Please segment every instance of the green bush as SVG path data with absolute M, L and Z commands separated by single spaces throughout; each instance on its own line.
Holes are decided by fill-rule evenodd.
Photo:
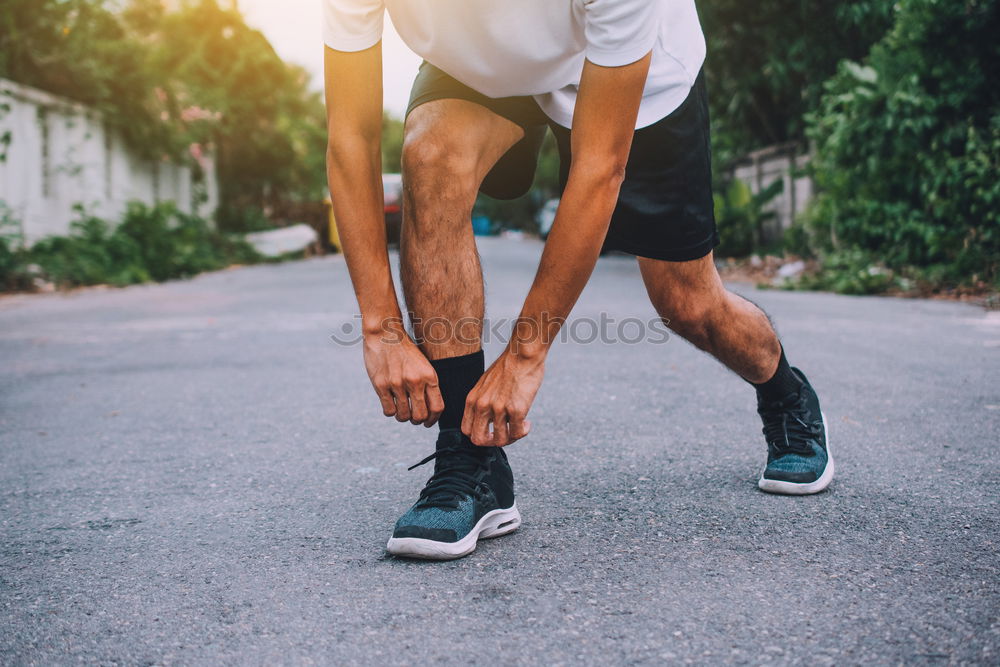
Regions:
M 1000 63 L 1000 13 L 997 0 L 900 0 L 893 29 L 872 50 L 864 65 L 845 61 L 828 84 L 819 110 L 809 118 L 809 133 L 815 145 L 814 174 L 820 192 L 804 222 L 809 247 L 828 259 L 849 250 L 878 259 L 889 268 L 917 267 L 947 285 L 995 283 L 1000 272 L 1000 90 L 996 77 Z
M 215 217 L 220 228 L 228 232 L 239 233 L 246 233 L 270 230 L 275 228 L 275 224 L 266 216 L 259 206 L 249 206 L 237 207 L 224 204 L 216 210 Z
M 714 201 L 714 212 L 721 241 L 715 252 L 719 256 L 745 257 L 753 253 L 762 251 L 762 239 L 763 225 L 777 215 L 772 211 L 764 211 L 765 206 L 781 193 L 783 186 L 783 180 L 775 181 L 755 195 L 745 182 L 735 178 L 725 184 L 715 188 Z
M 2 201 L 0 201 L 0 291 L 27 289 L 32 282 L 26 270 L 26 263 L 22 240 L 16 221 L 11 216 L 10 211 Z
M 891 28 L 894 0 L 853 0 L 849 2 L 790 0 L 708 0 L 697 3 L 705 34 L 709 55 L 704 65 L 708 86 L 712 120 L 712 144 L 715 164 L 725 167 L 732 159 L 764 146 L 805 139 L 803 114 L 815 108 L 823 92 L 823 82 L 835 73 L 841 59 L 864 59 L 873 44 Z
M 80 219 L 73 223 L 70 235 L 49 237 L 41 240 L 28 249 L 19 248 L 6 237 L 0 237 L 0 277 L 6 289 L 24 289 L 35 277 L 66 287 L 100 284 L 123 285 L 188 277 L 204 271 L 216 270 L 235 263 L 253 263 L 263 259 L 241 239 L 218 232 L 202 219 L 181 213 L 170 203 L 151 207 L 138 203 L 130 203 L 119 226 L 113 229 L 103 220 L 80 211 Z
M 892 289 L 904 289 L 910 287 L 910 282 L 899 277 L 892 271 L 863 251 L 851 250 L 829 254 L 824 259 L 823 266 L 818 272 L 805 274 L 797 279 L 787 281 L 783 286 L 788 289 L 798 289 L 832 291 L 844 294 L 861 295 L 882 293 Z

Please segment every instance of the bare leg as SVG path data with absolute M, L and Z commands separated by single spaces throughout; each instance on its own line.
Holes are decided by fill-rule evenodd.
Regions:
M 686 262 L 673 262 L 639 258 L 640 271 L 652 303 L 669 328 L 699 348 L 711 354 L 740 376 L 754 383 L 765 382 L 775 374 L 780 355 L 779 340 L 765 313 L 752 303 L 726 290 L 717 271 L 711 253 L 703 258 Z
M 413 110 L 407 118 L 402 159 L 404 193 L 401 244 L 401 268 L 403 289 L 417 339 L 422 340 L 421 349 L 432 360 L 470 354 L 480 350 L 484 307 L 483 281 L 471 225 L 471 213 L 480 184 L 497 160 L 524 135 L 523 130 L 516 124 L 476 104 L 462 100 L 444 99 L 426 103 Z

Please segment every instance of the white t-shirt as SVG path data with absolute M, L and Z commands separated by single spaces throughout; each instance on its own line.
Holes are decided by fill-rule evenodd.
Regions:
M 652 124 L 675 110 L 686 98 L 703 63 L 706 47 L 693 0 L 324 0 L 324 41 L 332 50 L 358 51 L 373 47 L 381 38 L 386 8 L 400 36 L 415 53 L 474 90 L 491 97 L 533 95 L 547 116 L 564 127 L 571 127 L 577 92 L 585 58 L 600 66 L 614 67 L 631 64 L 652 50 L 651 64 L 636 125 L 637 129 Z

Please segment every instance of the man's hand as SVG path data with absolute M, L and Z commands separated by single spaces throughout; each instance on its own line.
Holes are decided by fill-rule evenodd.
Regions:
M 480 379 L 467 398 L 462 424 L 462 432 L 469 436 L 473 443 L 480 446 L 505 446 L 527 435 L 530 430 L 530 423 L 525 419 L 542 382 L 544 371 L 544 356 L 528 357 L 516 355 L 508 349 L 494 363 Z
M 385 417 L 395 417 L 398 422 L 408 421 L 429 427 L 435 424 L 444 408 L 444 402 L 439 388 L 437 374 L 427 359 L 405 332 L 387 333 L 366 335 L 364 343 L 364 357 L 366 369 L 380 401 Z

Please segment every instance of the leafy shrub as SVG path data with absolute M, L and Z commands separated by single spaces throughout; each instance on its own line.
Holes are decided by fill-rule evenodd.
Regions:
M 783 286 L 788 289 L 799 289 L 832 291 L 844 294 L 861 295 L 884 293 L 889 290 L 908 287 L 910 283 L 863 251 L 856 250 L 828 254 L 824 259 L 822 267 L 817 273 L 807 273 L 796 279 L 786 281 Z
M 862 59 L 892 25 L 893 0 L 853 0 L 849 2 L 810 2 L 799 0 L 709 0 L 697 3 L 710 54 L 705 63 L 713 123 L 712 140 L 715 164 L 725 165 L 730 159 L 764 146 L 804 139 L 803 113 L 815 108 L 823 92 L 822 83 L 835 73 L 841 59 Z
M 0 200 L 0 290 L 16 290 L 29 288 L 31 279 L 26 269 L 25 253 L 21 235 L 17 223 L 11 216 L 9 208 Z
M 70 236 L 50 236 L 37 242 L 27 253 L 28 260 L 39 267 L 39 276 L 63 287 L 104 283 L 122 285 L 150 279 L 148 274 L 142 271 L 137 248 L 125 237 L 119 236 L 112 241 L 107 222 L 95 217 L 85 216 L 73 223 Z
M 772 211 L 765 211 L 765 206 L 781 193 L 783 186 L 783 180 L 775 181 L 755 195 L 745 182 L 734 178 L 729 183 L 717 188 L 714 197 L 714 211 L 720 238 L 720 244 L 716 249 L 716 256 L 744 257 L 761 250 L 763 225 L 777 215 Z
M 8 243 L 0 243 L 0 275 L 8 289 L 24 288 L 24 276 L 38 277 L 64 287 L 100 284 L 123 285 L 188 277 L 200 272 L 219 269 L 234 263 L 254 263 L 262 258 L 241 239 L 231 237 L 213 229 L 202 219 L 181 213 L 170 203 L 151 207 L 134 202 L 129 204 L 121 224 L 112 230 L 105 220 L 80 212 L 80 219 L 74 222 L 69 236 L 55 236 L 42 239 L 27 250 L 22 249 L 12 253 L 10 266 L 5 265 L 5 251 L 10 252 Z
M 215 216 L 220 229 L 235 233 L 247 233 L 274 229 L 275 225 L 263 212 L 259 206 L 249 206 L 239 207 L 222 204 L 217 210 Z
M 997 0 L 901 0 L 893 29 L 873 48 L 865 64 L 844 62 L 827 85 L 819 110 L 809 118 L 809 133 L 815 144 L 814 174 L 820 193 L 805 220 L 809 245 L 835 264 L 838 250 L 853 249 L 881 260 L 888 268 L 924 267 L 945 283 L 960 284 L 998 280 L 1000 265 L 1000 91 L 995 77 L 1000 63 L 1000 12 Z

